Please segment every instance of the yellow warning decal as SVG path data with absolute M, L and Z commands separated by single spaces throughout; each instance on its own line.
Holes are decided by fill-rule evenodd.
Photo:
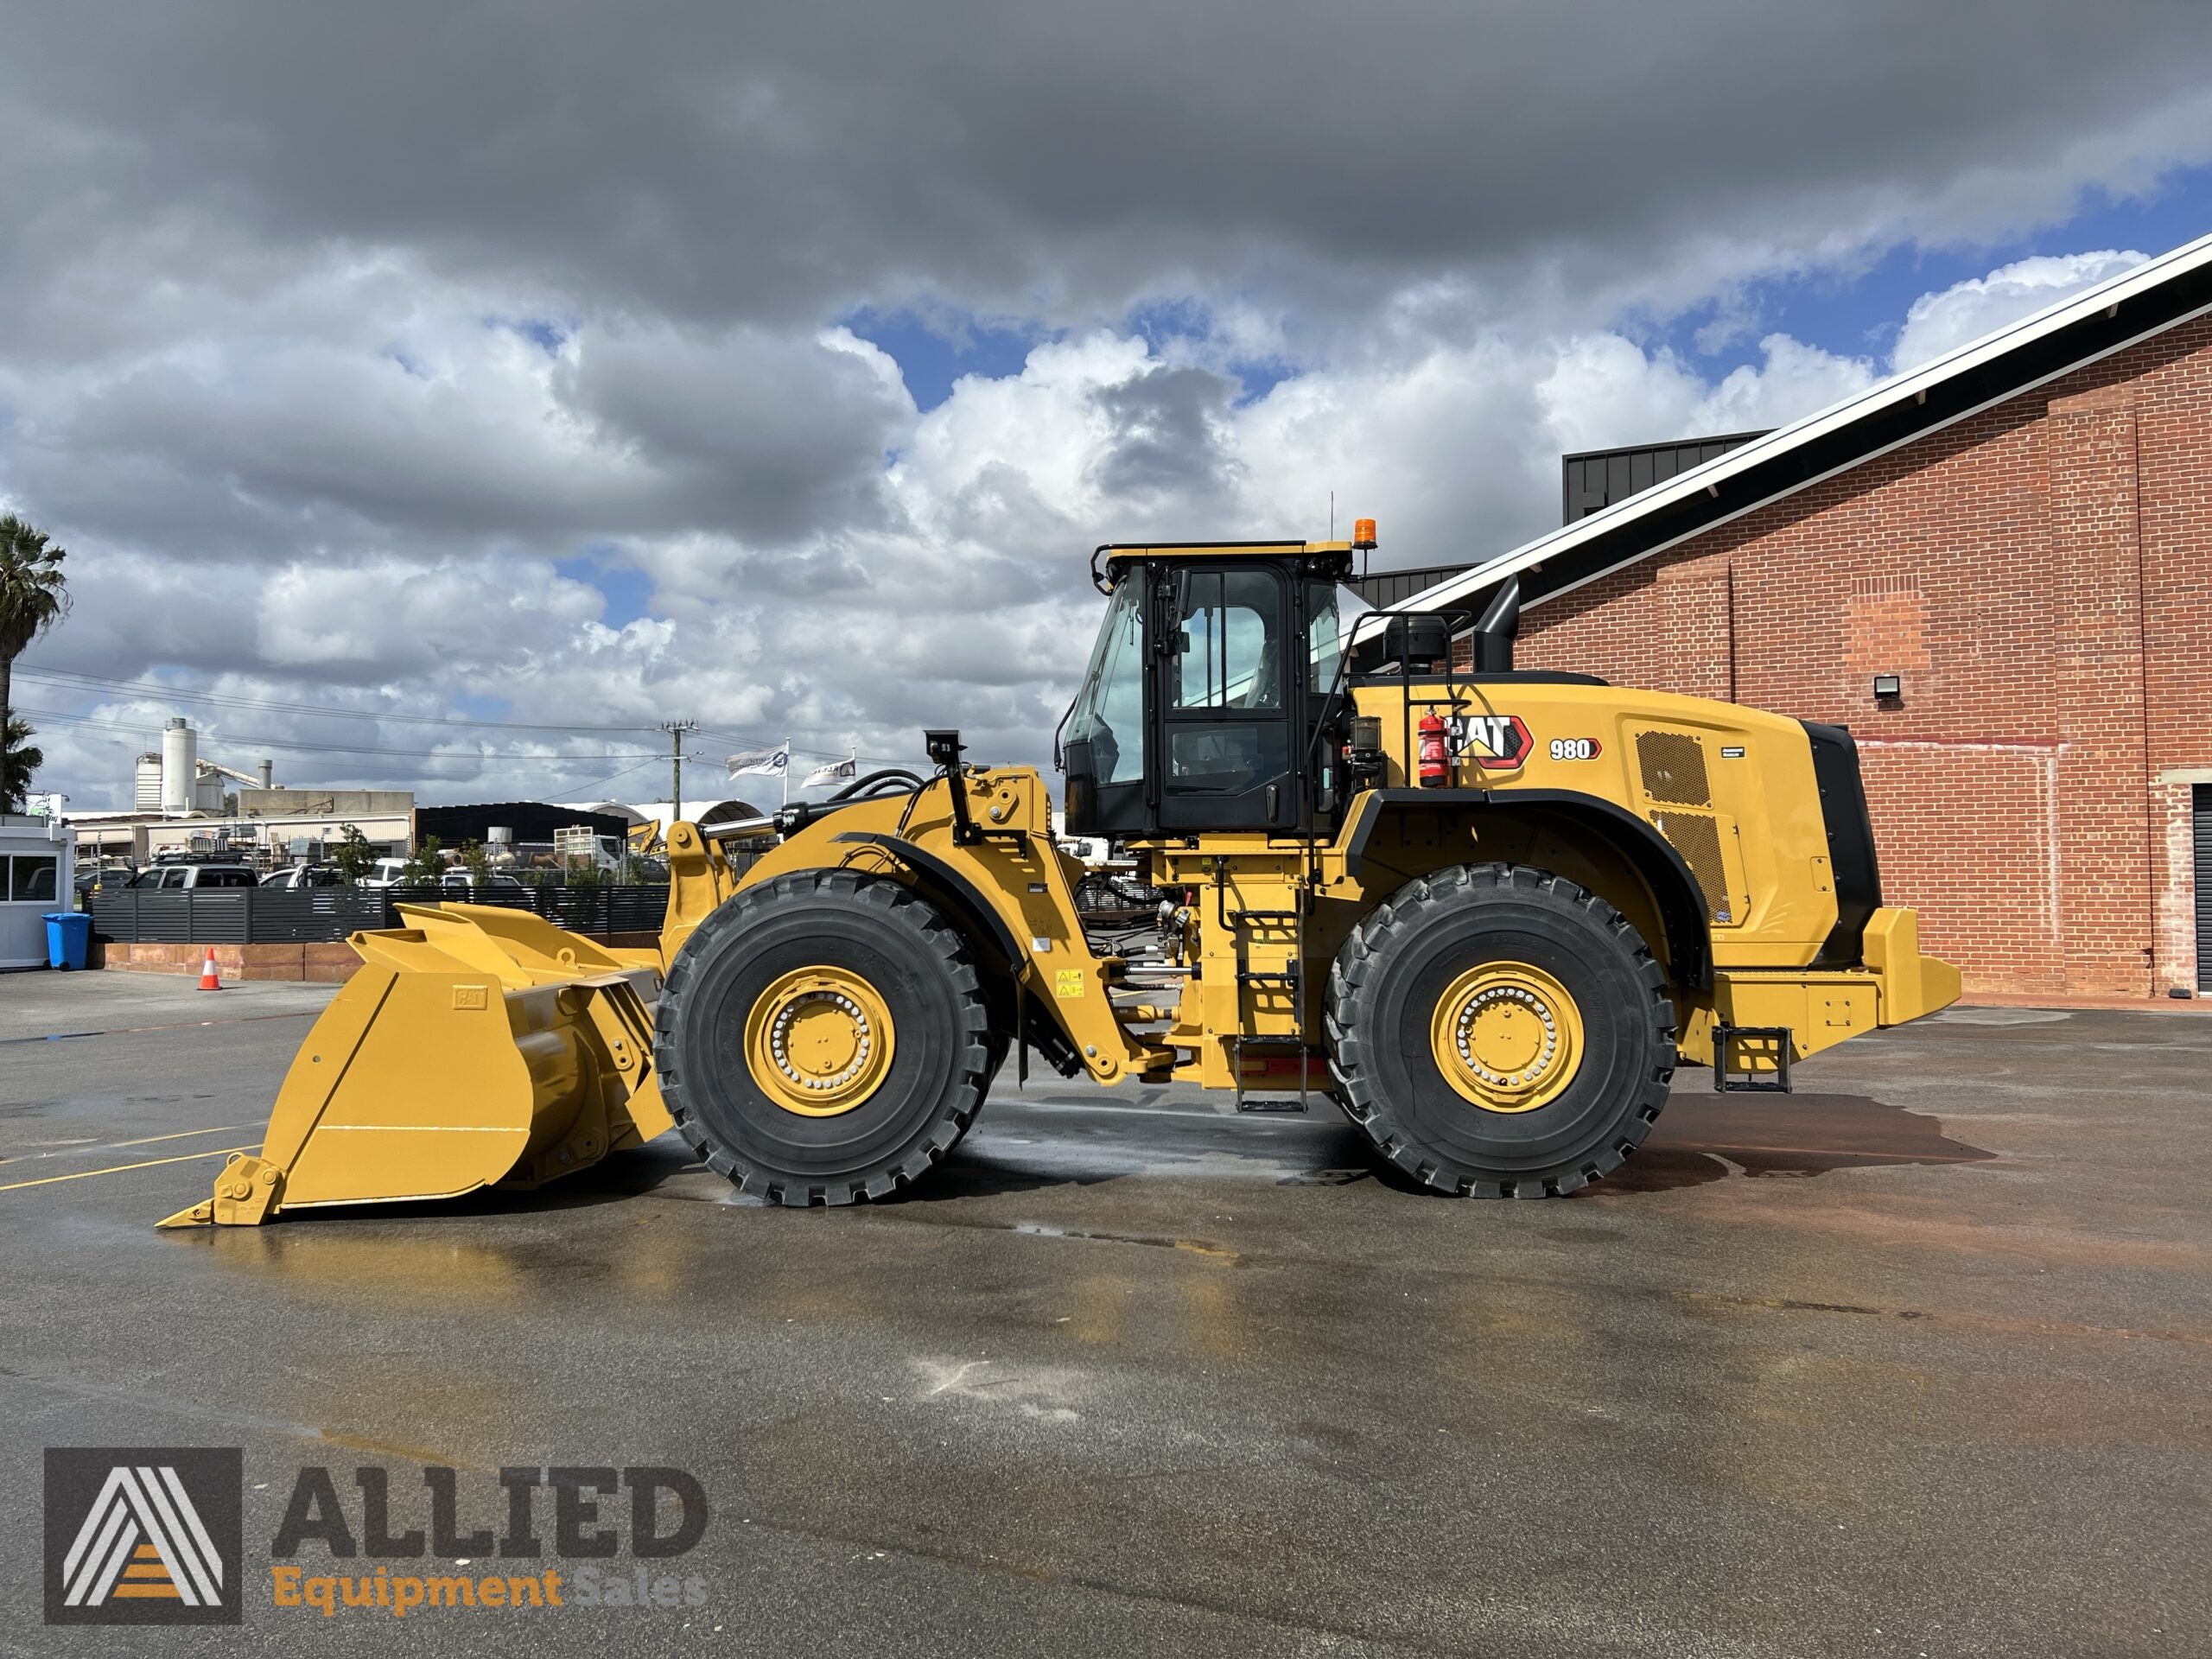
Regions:
M 1079 1000 L 1084 994 L 1085 974 L 1080 969 L 1060 969 L 1056 971 L 1054 993 L 1057 1000 Z

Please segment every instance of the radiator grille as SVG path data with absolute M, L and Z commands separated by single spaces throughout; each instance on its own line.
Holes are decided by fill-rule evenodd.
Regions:
M 1643 790 L 1652 801 L 1678 805 L 1709 806 L 1712 803 L 1701 742 L 1694 734 L 1647 730 L 1638 734 L 1637 743 Z
M 1705 896 L 1710 921 L 1726 925 L 1732 920 L 1731 902 L 1717 820 L 1707 815 L 1678 811 L 1653 815 L 1653 823 L 1684 860 Z

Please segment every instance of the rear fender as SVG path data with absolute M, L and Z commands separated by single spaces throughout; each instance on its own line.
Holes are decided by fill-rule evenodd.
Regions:
M 1514 817 L 1580 844 L 1587 851 L 1608 852 L 1648 893 L 1648 908 L 1657 914 L 1666 957 L 1671 979 L 1682 992 L 1708 992 L 1713 984 L 1713 965 L 1710 928 L 1702 893 L 1681 855 L 1646 821 L 1609 800 L 1573 791 L 1530 789 L 1486 790 L 1427 788 L 1374 790 L 1363 796 L 1346 831 L 1343 853 L 1346 874 L 1361 880 L 1363 855 L 1375 833 L 1393 812 L 1414 810 L 1463 810 L 1479 822 L 1489 814 Z

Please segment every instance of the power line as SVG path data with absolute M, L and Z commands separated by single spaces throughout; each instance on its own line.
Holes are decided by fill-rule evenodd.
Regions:
M 899 758 L 879 755 L 855 756 L 851 751 L 816 750 L 794 745 L 790 747 L 789 753 L 794 757 L 804 755 L 817 759 L 842 760 L 849 758 L 862 760 L 873 765 L 910 767 L 914 764 L 912 757 Z M 769 740 L 727 731 L 702 728 L 698 735 L 736 743 L 758 745 Z M 779 741 L 775 746 L 783 747 Z
M 498 760 L 528 763 L 592 765 L 608 761 L 663 758 L 657 752 L 617 752 L 580 755 L 479 749 L 404 750 L 381 746 L 349 746 L 226 732 L 221 738 L 226 745 L 310 753 L 387 756 L 407 759 Z M 118 741 L 129 741 L 142 748 L 155 741 L 139 723 L 16 705 L 15 713 L 38 721 L 86 727 L 114 733 Z
M 626 725 L 571 724 L 490 721 L 462 716 L 443 716 L 340 708 L 277 699 L 251 697 L 236 694 L 190 690 L 155 680 L 112 678 L 63 671 L 18 667 L 15 671 L 18 677 L 41 681 L 67 688 L 137 693 L 152 699 L 207 703 L 214 706 L 334 718 L 489 729 L 561 732 L 643 733 L 655 728 L 650 721 Z
M 155 679 L 104 677 L 75 671 L 17 665 L 16 677 L 46 683 L 61 689 L 127 693 L 153 700 L 202 703 L 219 708 L 326 718 L 486 730 L 519 732 L 639 734 L 660 728 L 658 722 L 643 721 L 630 725 L 507 721 L 452 715 L 436 715 L 342 708 L 289 700 L 189 690 Z M 703 735 L 747 746 L 778 741 L 758 734 L 717 729 L 702 731 Z M 790 753 L 824 760 L 843 760 L 847 753 L 794 747 Z M 873 755 L 860 758 L 880 765 L 908 766 L 913 758 Z M 270 745 L 273 740 L 226 736 L 225 741 Z M 405 752 L 379 747 L 368 753 L 419 755 L 429 752 Z M 48 713 L 41 717 L 51 719 L 89 718 Z
M 609 785 L 620 779 L 658 761 L 664 757 L 654 754 L 623 768 L 618 772 L 588 785 L 571 786 L 578 797 L 589 798 L 596 796 Z

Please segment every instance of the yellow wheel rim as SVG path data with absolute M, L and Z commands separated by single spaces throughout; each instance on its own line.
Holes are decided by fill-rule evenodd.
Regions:
M 1431 1033 L 1433 1059 L 1446 1082 L 1473 1105 L 1489 1111 L 1514 1115 L 1534 1110 L 1554 1100 L 1574 1079 L 1586 1042 L 1579 1007 L 1564 986 L 1549 974 L 1523 963 L 1492 962 L 1466 970 L 1452 982 L 1434 1007 Z
M 843 968 L 816 967 L 789 972 L 767 987 L 755 1001 L 746 1024 L 746 1052 L 751 1076 L 769 1098 L 784 1109 L 805 1116 L 830 1117 L 854 1109 L 871 1096 L 890 1071 L 896 1035 L 887 1007 L 878 992 L 864 979 Z

